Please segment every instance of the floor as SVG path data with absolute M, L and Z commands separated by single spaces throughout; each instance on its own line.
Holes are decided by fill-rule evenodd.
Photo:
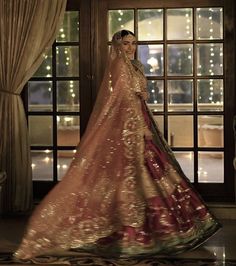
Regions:
M 220 231 L 205 243 L 204 245 L 193 251 L 182 254 L 173 258 L 177 260 L 182 259 L 188 260 L 190 259 L 192 260 L 191 264 L 180 263 L 178 264 L 168 264 L 164 263 L 158 264 L 154 264 L 150 262 L 150 264 L 124 264 L 124 262 L 121 264 L 104 264 L 98 264 L 101 265 L 167 265 L 176 265 L 180 266 L 185 265 L 220 265 L 224 266 L 231 265 L 236 265 L 236 220 L 221 220 L 223 227 Z M 7 261 L 4 262 L 3 258 L 6 254 L 11 255 L 17 247 L 23 234 L 25 226 L 27 222 L 27 217 L 18 217 L 16 218 L 0 218 L 0 264 L 3 265 L 16 264 L 14 263 L 7 263 Z M 199 264 L 198 261 L 202 260 L 209 260 L 214 261 L 214 264 L 210 263 Z M 89 265 L 84 263 L 85 264 L 68 264 L 71 265 Z M 66 252 L 64 256 L 69 256 Z M 99 265 L 97 264 L 88 264 L 91 265 Z M 60 265 L 58 264 L 52 263 L 55 265 Z

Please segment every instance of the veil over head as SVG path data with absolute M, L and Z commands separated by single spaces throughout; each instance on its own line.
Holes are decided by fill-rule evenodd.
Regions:
M 143 192 L 138 187 L 136 177 L 138 172 L 143 170 L 139 167 L 144 164 L 143 159 L 143 137 L 144 121 L 142 116 L 141 104 L 136 94 L 139 89 L 139 82 L 134 79 L 135 72 L 130 61 L 125 54 L 121 45 L 121 32 L 117 32 L 113 37 L 103 80 L 87 127 L 68 170 L 62 181 L 55 186 L 36 209 L 29 222 L 28 229 L 16 256 L 22 257 L 26 254 L 33 256 L 46 252 L 56 247 L 64 249 L 77 248 L 86 244 L 93 243 L 100 238 L 107 236 L 121 229 L 122 225 L 136 226 L 141 225 L 145 219 L 144 212 Z

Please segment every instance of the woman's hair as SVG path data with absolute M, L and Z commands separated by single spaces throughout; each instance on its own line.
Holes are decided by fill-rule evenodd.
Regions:
M 136 36 L 134 34 L 134 33 L 128 30 L 122 30 L 117 32 L 113 35 L 112 40 L 113 45 L 115 45 L 116 46 L 121 44 L 122 38 L 128 35 Z
M 121 30 L 121 35 L 122 39 L 124 36 L 131 35 L 135 36 L 136 35 L 132 32 L 128 30 Z

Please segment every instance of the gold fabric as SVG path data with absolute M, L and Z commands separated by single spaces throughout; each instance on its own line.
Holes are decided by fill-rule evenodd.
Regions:
M 3 191 L 3 212 L 25 212 L 31 208 L 32 200 L 32 181 L 31 164 L 27 125 L 24 109 L 20 95 L 23 87 L 37 69 L 43 60 L 43 55 L 50 47 L 56 36 L 57 30 L 65 11 L 66 0 L 32 0 L 1 0 L 0 5 L 0 105 L 0 171 L 5 171 L 7 175 L 6 184 Z

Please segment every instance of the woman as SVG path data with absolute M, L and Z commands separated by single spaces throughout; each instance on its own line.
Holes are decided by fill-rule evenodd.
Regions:
M 161 135 L 145 102 L 148 97 L 147 90 L 147 82 L 142 70 L 142 64 L 133 58 L 136 48 L 136 39 L 133 33 L 126 30 L 122 30 L 113 36 L 111 49 L 106 70 L 96 103 L 84 135 L 69 169 L 62 181 L 47 195 L 31 217 L 26 234 L 19 248 L 15 254 L 17 258 L 26 259 L 43 254 L 60 250 L 79 249 L 114 255 L 175 254 L 198 246 L 219 229 L 220 225 L 210 213 L 183 173 L 173 154 Z

